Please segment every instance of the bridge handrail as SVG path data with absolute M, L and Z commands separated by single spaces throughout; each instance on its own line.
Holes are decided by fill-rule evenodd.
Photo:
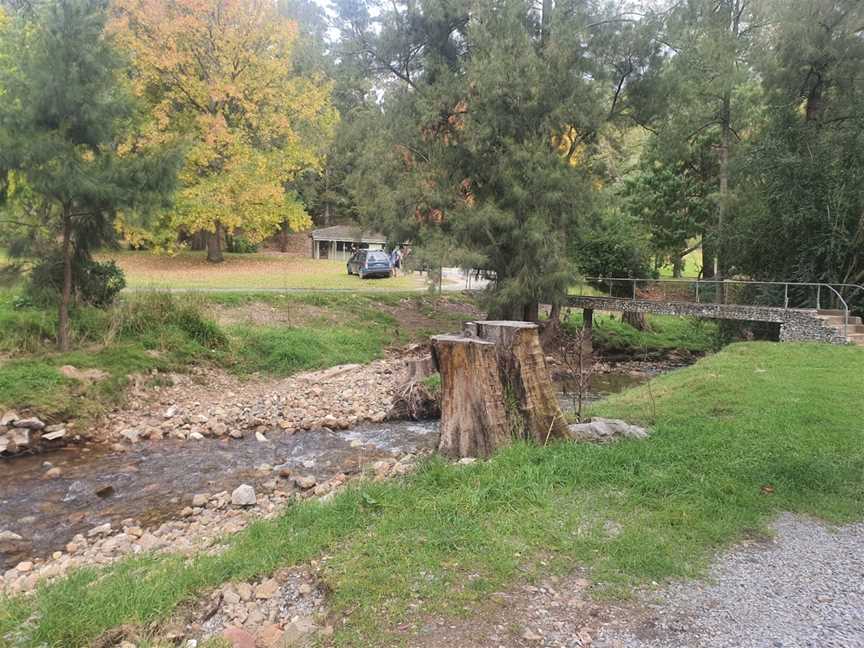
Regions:
M 844 328 L 844 337 L 848 338 L 848 333 L 850 309 L 847 301 L 836 288 L 853 288 L 853 292 L 864 291 L 864 286 L 857 284 L 834 284 L 822 282 L 800 282 L 760 281 L 733 279 L 702 279 L 668 278 L 655 279 L 647 278 L 617 277 L 583 277 L 582 282 L 609 283 L 610 297 L 616 299 L 627 299 L 631 301 L 637 301 L 637 283 L 682 283 L 696 286 L 696 303 L 699 304 L 699 284 L 731 284 L 775 286 L 784 286 L 784 310 L 789 309 L 789 287 L 817 287 L 816 309 L 819 310 L 821 305 L 821 289 L 826 288 L 832 292 L 843 306 Z M 630 298 L 612 296 L 612 286 L 613 282 L 629 282 L 633 284 Z M 758 306 L 758 304 L 746 304 L 744 305 Z

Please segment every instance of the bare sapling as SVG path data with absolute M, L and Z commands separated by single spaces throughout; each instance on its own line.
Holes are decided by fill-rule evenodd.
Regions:
M 571 397 L 575 414 L 578 421 L 583 422 L 583 406 L 587 400 L 590 393 L 591 379 L 593 371 L 593 355 L 585 343 L 589 340 L 590 332 L 583 326 L 578 329 L 569 341 L 565 340 L 561 347 L 561 354 L 568 373 L 572 380 L 572 388 L 568 390 L 565 382 L 565 394 Z

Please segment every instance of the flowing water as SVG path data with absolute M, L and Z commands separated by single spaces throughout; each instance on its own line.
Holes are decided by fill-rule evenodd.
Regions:
M 16 555 L 0 553 L 0 568 L 9 568 L 24 556 L 41 556 L 61 548 L 77 533 L 83 533 L 97 525 L 110 521 L 116 528 L 123 519 L 132 518 L 145 527 L 157 524 L 171 517 L 188 504 L 189 495 L 230 491 L 242 483 L 257 484 L 273 478 L 274 472 L 257 470 L 262 464 L 285 466 L 300 474 L 313 475 L 321 482 L 341 472 L 357 472 L 363 463 L 433 447 L 436 440 L 437 422 L 397 422 L 339 432 L 317 431 L 288 435 L 273 433 L 271 442 L 261 443 L 253 437 L 241 440 L 211 439 L 185 442 L 170 440 L 140 442 L 125 452 L 116 452 L 100 445 L 88 448 L 69 447 L 61 451 L 0 462 L 0 529 L 15 532 L 30 542 L 31 548 Z M 62 470 L 59 478 L 45 480 L 46 462 Z
M 317 431 L 285 435 L 275 430 L 266 444 L 252 437 L 243 440 L 209 439 L 198 441 L 145 441 L 129 447 L 126 452 L 116 452 L 105 446 L 70 447 L 48 454 L 0 460 L 0 530 L 15 532 L 27 540 L 25 547 L 0 555 L 0 569 L 9 568 L 23 558 L 46 555 L 61 548 L 75 535 L 109 521 L 115 528 L 128 517 L 145 527 L 155 525 L 176 515 L 189 501 L 191 494 L 230 491 L 242 483 L 258 484 L 273 478 L 273 472 L 259 470 L 259 465 L 286 466 L 293 472 L 312 475 L 322 482 L 340 472 L 357 472 L 363 464 L 436 446 L 438 422 L 395 422 L 364 426 L 341 432 Z M 595 400 L 645 381 L 648 374 L 612 373 L 593 375 L 588 400 Z M 573 411 L 572 382 L 558 382 L 559 396 L 564 411 Z M 60 469 L 60 478 L 46 479 L 46 471 L 52 466 Z

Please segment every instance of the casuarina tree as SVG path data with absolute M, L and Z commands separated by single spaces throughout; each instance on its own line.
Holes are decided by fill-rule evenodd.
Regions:
M 70 346 L 69 311 L 76 289 L 78 262 L 89 259 L 90 251 L 111 234 L 111 224 L 118 213 L 145 213 L 165 204 L 172 194 L 179 156 L 171 152 L 143 148 L 135 143 L 136 103 L 124 84 L 124 64 L 105 32 L 105 3 L 95 0 L 60 0 L 38 5 L 31 14 L 16 16 L 0 33 L 0 167 L 9 171 L 12 189 L 21 199 L 11 195 L 4 210 L 6 227 L 10 220 L 45 232 L 56 247 L 62 268 L 57 339 L 62 351 Z

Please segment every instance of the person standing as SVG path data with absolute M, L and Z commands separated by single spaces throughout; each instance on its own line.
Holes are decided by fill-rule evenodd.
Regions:
M 396 246 L 391 253 L 391 266 L 393 270 L 393 276 L 398 276 L 399 270 L 401 266 L 401 256 L 402 258 L 400 247 Z

